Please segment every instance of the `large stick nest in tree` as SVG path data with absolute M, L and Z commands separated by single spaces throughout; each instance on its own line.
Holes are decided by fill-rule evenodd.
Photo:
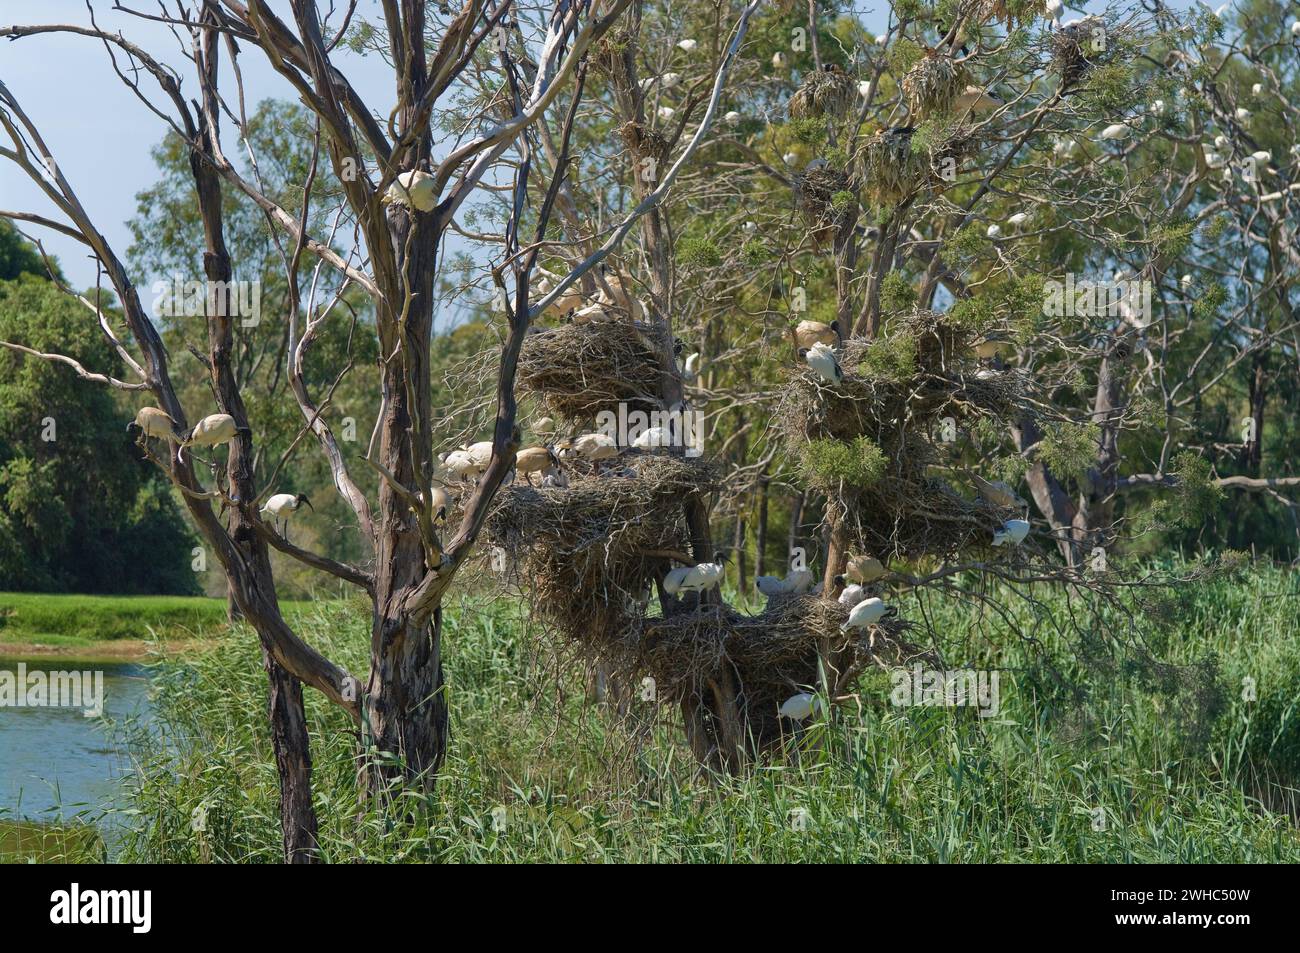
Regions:
M 793 374 L 774 419 L 793 457 L 804 460 L 815 442 L 832 441 L 848 444 L 865 437 L 881 450 L 885 463 L 882 473 L 862 486 L 837 473 L 805 468 L 810 483 L 841 504 L 836 517 L 863 550 L 885 558 L 913 559 L 925 555 L 947 555 L 991 542 L 993 531 L 1015 513 L 979 499 L 966 499 L 930 472 L 939 457 L 933 444 L 945 419 L 969 423 L 985 416 L 1006 420 L 1022 411 L 1023 380 L 1019 372 L 977 367 L 971 347 L 973 332 L 936 313 L 919 310 L 894 320 L 885 335 L 875 341 L 849 340 L 840 353 L 843 383 L 832 387 L 804 368 Z
M 628 409 L 650 411 L 659 408 L 660 372 L 659 356 L 652 343 L 654 330 L 622 320 L 584 323 L 569 323 L 541 330 L 528 336 L 520 352 L 517 379 L 521 388 L 539 395 L 552 412 L 571 419 L 584 419 L 604 410 L 614 410 L 620 402 L 628 404 Z
M 636 620 L 622 631 L 619 656 L 635 671 L 652 675 L 660 699 L 680 701 L 725 678 L 734 682 L 744 714 L 743 721 L 760 751 L 779 740 L 783 729 L 777 712 L 781 703 L 797 692 L 816 688 L 819 646 L 843 661 L 847 668 L 839 674 L 842 685 L 851 682 L 853 674 L 872 664 L 901 664 L 922 653 L 903 638 L 911 626 L 900 620 L 888 620 L 863 630 L 841 632 L 850 608 L 831 600 L 807 595 L 772 598 L 762 613 L 751 617 L 726 606 L 702 606 L 691 610 Z
M 969 72 L 949 56 L 934 50 L 930 50 L 907 72 L 902 81 L 902 88 L 907 100 L 909 111 L 915 120 L 925 116 L 947 112 L 956 98 L 960 95 L 969 81 Z
M 791 118 L 822 117 L 840 119 L 847 115 L 856 101 L 856 85 L 852 77 L 835 65 L 826 68 L 809 72 L 788 103 L 788 111 Z
M 1054 31 L 1051 36 L 1050 45 L 1053 69 L 1061 76 L 1061 89 L 1067 89 L 1075 84 L 1095 65 L 1104 58 L 1109 44 L 1106 25 L 1100 17 L 1088 16 L 1076 23 Z
M 619 127 L 619 134 L 629 152 L 639 158 L 651 158 L 661 160 L 668 154 L 668 141 L 663 135 L 647 128 L 644 124 L 631 120 Z
M 826 166 L 806 170 L 795 178 L 795 185 L 797 204 L 803 216 L 814 242 L 819 245 L 832 241 L 841 228 L 852 224 L 856 219 L 858 202 L 849 174 Z
M 897 205 L 924 188 L 943 189 L 950 185 L 961 162 L 972 146 L 968 126 L 954 125 L 945 129 L 931 130 L 927 148 L 914 141 L 914 129 L 906 127 L 881 130 L 864 141 L 856 152 L 866 195 L 873 204 L 879 206 Z
M 712 468 L 698 460 L 662 454 L 628 453 L 624 476 L 610 474 L 573 476 L 568 488 L 539 488 L 516 484 L 499 492 L 487 522 L 489 541 L 506 552 L 509 568 L 532 588 L 534 609 L 549 624 L 578 642 L 609 641 L 626 622 L 628 616 L 653 580 L 670 562 L 665 552 L 689 553 L 689 534 L 682 504 L 687 497 L 708 492 L 716 482 Z

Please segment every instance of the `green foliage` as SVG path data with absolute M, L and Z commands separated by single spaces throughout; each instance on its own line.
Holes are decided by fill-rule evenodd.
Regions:
M 1176 498 L 1173 502 L 1178 526 L 1199 526 L 1223 502 L 1224 490 L 1213 482 L 1213 474 L 1210 462 L 1192 451 L 1183 451 L 1176 455 L 1171 462 L 1170 472 L 1175 478 Z
M 1092 423 L 1055 422 L 1044 427 L 1043 439 L 1036 447 L 1037 458 L 1059 478 L 1078 477 L 1094 464 L 1101 434 L 1099 425 Z
M 827 139 L 827 127 L 825 118 L 814 116 L 790 119 L 786 124 L 786 128 L 793 140 L 811 146 L 818 146 Z
M 899 380 L 915 375 L 917 364 L 917 341 L 914 335 L 893 329 L 890 333 L 872 342 L 865 355 L 860 367 L 861 371 L 872 377 L 884 380 Z
M 919 45 L 907 38 L 897 38 L 890 46 L 887 53 L 887 60 L 890 70 L 896 75 L 901 77 L 907 73 L 924 54 Z
M 1141 88 L 1135 85 L 1133 69 L 1129 63 L 1111 62 L 1094 68 L 1088 75 L 1087 82 L 1079 92 L 1089 107 L 1104 115 L 1114 115 L 1122 113 L 1133 104 Z
M 81 380 L 70 368 L 6 350 L 0 352 L 0 588 L 48 591 L 190 593 L 198 590 L 190 566 L 192 538 L 162 478 L 141 460 L 125 428 L 135 409 L 116 406 L 109 388 Z M 39 351 L 64 353 L 96 372 L 121 375 L 120 362 L 84 306 L 42 279 L 27 273 L 14 282 L 0 282 L 0 340 L 16 342 Z
M 712 240 L 706 237 L 697 237 L 685 236 L 678 240 L 676 247 L 678 261 L 687 266 L 694 267 L 714 267 L 720 264 L 722 260 L 722 254 L 717 244 Z
M 882 309 L 887 312 L 899 312 L 909 310 L 914 306 L 917 300 L 917 292 L 902 274 L 896 271 L 890 271 L 881 282 L 880 295 L 880 301 Z
M 1221 282 L 1213 282 L 1203 290 L 1193 303 L 1192 308 L 1193 313 L 1196 318 L 1207 321 L 1212 319 L 1217 315 L 1219 310 L 1227 300 L 1228 296 L 1227 288 Z
M 1177 257 L 1183 254 L 1190 244 L 1195 230 L 1195 222 L 1185 216 L 1159 224 L 1152 232 L 1151 240 L 1159 254 Z
M 28 274 L 45 278 L 51 277 L 42 257 L 36 247 L 25 240 L 12 223 L 6 219 L 0 219 L 0 282 L 13 280 L 24 274 Z
M 746 241 L 742 247 L 741 254 L 743 263 L 750 267 L 758 267 L 768 262 L 772 253 L 761 239 L 754 238 Z
M 810 441 L 803 449 L 800 462 L 803 471 L 808 480 L 818 487 L 833 487 L 841 482 L 863 488 L 872 486 L 883 473 L 887 461 L 881 449 L 867 437 L 859 435 L 850 443 L 829 439 L 818 439 Z

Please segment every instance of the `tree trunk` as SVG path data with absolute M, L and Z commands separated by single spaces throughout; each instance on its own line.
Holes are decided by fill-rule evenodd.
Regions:
M 766 575 L 766 555 L 765 551 L 768 525 L 768 497 L 769 479 L 765 470 L 759 477 L 758 488 L 758 512 L 756 532 L 756 560 L 755 571 L 756 575 Z
M 281 790 L 280 808 L 284 861 L 291 864 L 313 863 L 318 861 L 318 827 L 312 799 L 311 779 L 312 767 L 301 682 L 277 663 L 268 649 L 263 646 L 263 662 L 269 683 L 268 711 Z

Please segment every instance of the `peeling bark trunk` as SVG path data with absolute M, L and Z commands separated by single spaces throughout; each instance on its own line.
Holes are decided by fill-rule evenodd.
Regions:
M 272 731 L 273 746 L 280 783 L 281 800 L 280 809 L 284 861 L 291 864 L 315 863 L 318 859 L 318 833 L 317 818 L 312 801 L 312 765 L 305 719 L 302 683 L 281 666 L 267 648 L 263 645 L 263 665 L 268 677 L 268 715 Z

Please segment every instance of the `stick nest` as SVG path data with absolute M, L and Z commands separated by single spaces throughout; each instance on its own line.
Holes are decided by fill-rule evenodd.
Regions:
M 946 418 L 968 423 L 987 416 L 1006 421 L 1023 411 L 1024 380 L 1018 372 L 977 367 L 971 344 L 975 332 L 947 321 L 946 316 L 919 309 L 892 322 L 885 337 L 872 341 L 847 340 L 839 356 L 845 379 L 832 388 L 806 368 L 794 372 L 774 417 L 790 455 L 801 460 L 812 441 L 832 440 L 849 443 L 863 436 L 878 446 L 886 461 L 882 474 L 868 485 L 857 485 L 834 473 L 806 472 L 809 482 L 838 502 L 836 517 L 861 549 L 883 558 L 913 559 L 927 555 L 950 555 L 992 542 L 992 532 L 1015 513 L 979 499 L 966 499 L 930 472 L 939 459 L 934 443 Z
M 947 112 L 970 81 L 969 73 L 949 56 L 931 49 L 909 71 L 902 80 L 902 88 L 907 100 L 909 111 L 914 118 Z
M 857 220 L 858 202 L 851 178 L 847 173 L 824 166 L 805 171 L 795 179 L 796 201 L 814 242 L 819 246 L 832 241 L 841 228 L 850 227 Z
M 619 134 L 629 152 L 639 158 L 650 157 L 661 161 L 668 153 L 668 143 L 666 138 L 659 133 L 648 129 L 644 124 L 631 120 L 619 127 Z
M 660 361 L 652 343 L 654 330 L 626 321 L 571 323 L 544 329 L 527 337 L 520 353 L 517 378 L 521 388 L 539 395 L 551 412 L 572 419 L 585 419 L 603 410 L 614 410 L 620 402 L 626 402 L 630 409 L 650 411 L 659 408 Z
M 1071 87 L 1080 81 L 1092 67 L 1102 58 L 1110 41 L 1106 35 L 1106 25 L 1102 19 L 1090 15 L 1079 22 L 1054 31 L 1051 36 L 1050 44 L 1052 68 L 1060 75 L 1063 90 Z M 1094 37 L 1103 41 L 1101 50 L 1094 50 L 1093 46 Z
M 751 617 L 726 606 L 704 606 L 664 617 L 643 618 L 622 632 L 622 655 L 637 671 L 649 673 L 655 680 L 658 698 L 680 701 L 728 676 L 736 684 L 745 723 L 760 751 L 776 742 L 791 726 L 781 724 L 777 709 L 790 695 L 816 687 L 819 645 L 825 647 L 846 665 L 839 680 L 843 685 L 869 664 L 901 664 L 922 653 L 904 638 L 912 625 L 895 619 L 862 630 L 840 631 L 849 614 L 849 607 L 810 595 L 771 598 L 764 612 Z
M 539 488 L 516 484 L 500 491 L 487 522 L 488 539 L 507 554 L 509 568 L 532 587 L 534 611 L 550 626 L 601 656 L 600 645 L 609 643 L 638 611 L 634 604 L 670 562 L 663 552 L 689 553 L 689 534 L 682 504 L 687 497 L 711 491 L 717 479 L 711 466 L 698 460 L 662 454 L 625 453 L 628 475 L 573 475 L 568 488 Z
M 793 95 L 788 104 L 788 112 L 791 118 L 823 117 L 841 119 L 849 113 L 856 100 L 856 84 L 852 77 L 837 67 L 810 71 L 799 88 Z

